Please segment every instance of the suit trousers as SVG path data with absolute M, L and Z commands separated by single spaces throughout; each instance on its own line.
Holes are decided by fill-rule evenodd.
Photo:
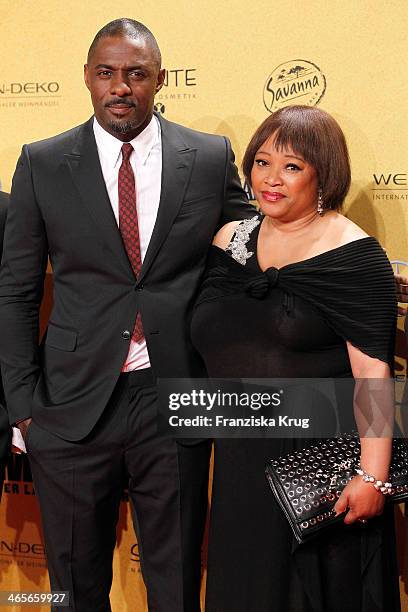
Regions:
M 205 519 L 208 472 L 209 447 L 207 443 L 186 447 L 180 446 L 175 440 L 161 436 L 156 432 L 157 393 L 151 369 L 121 374 L 115 389 L 102 417 L 88 437 L 78 442 L 66 441 L 38 426 L 34 419 L 28 429 L 26 443 L 35 488 L 40 504 L 51 589 L 70 591 L 70 605 L 67 610 L 78 612 L 107 612 L 111 610 L 109 595 L 112 579 L 112 561 L 116 538 L 116 528 L 123 485 L 127 485 L 132 506 L 132 517 L 138 541 L 142 573 L 147 588 L 148 608 L 150 612 L 199 612 L 200 566 L 200 549 Z

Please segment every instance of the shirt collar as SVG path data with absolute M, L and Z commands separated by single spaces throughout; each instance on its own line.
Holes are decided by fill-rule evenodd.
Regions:
M 105 129 L 101 127 L 96 118 L 94 116 L 93 128 L 96 142 L 99 154 L 103 156 L 104 160 L 108 163 L 110 167 L 115 168 L 121 161 L 121 148 L 124 143 L 110 134 Z M 144 130 L 129 143 L 133 146 L 137 164 L 145 164 L 154 146 L 160 143 L 160 125 L 158 119 L 153 115 L 151 120 Z

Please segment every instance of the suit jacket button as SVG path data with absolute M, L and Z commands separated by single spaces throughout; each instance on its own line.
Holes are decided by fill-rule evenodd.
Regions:
M 128 330 L 124 330 L 122 333 L 122 338 L 125 340 L 129 340 L 131 337 L 131 332 Z

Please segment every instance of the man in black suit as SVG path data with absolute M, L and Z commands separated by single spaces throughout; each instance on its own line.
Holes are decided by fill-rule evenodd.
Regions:
M 10 443 L 10 428 L 6 411 L 5 406 L 3 390 L 0 377 L 0 500 L 1 497 L 4 479 L 4 469 L 8 450 Z M 7 213 L 7 208 L 9 196 L 5 192 L 0 192 L 0 260 L 3 247 L 3 242 L 4 230 Z
M 213 234 L 222 223 L 252 215 L 241 187 L 228 139 L 195 132 L 153 114 L 154 97 L 163 85 L 165 76 L 157 43 L 149 30 L 134 20 L 122 19 L 107 24 L 94 38 L 85 67 L 85 82 L 91 94 L 95 117 L 62 135 L 24 147 L 15 172 L 5 238 L 4 258 L 0 276 L 0 351 L 10 423 L 17 423 L 25 438 L 33 476 L 41 508 L 52 589 L 70 591 L 70 610 L 92 612 L 110 610 L 109 598 L 115 530 L 124 473 L 127 478 L 150 610 L 156 612 L 199 612 L 200 551 L 206 508 L 209 448 L 208 442 L 175 442 L 156 433 L 157 392 L 155 382 L 158 377 L 187 377 L 204 375 L 203 364 L 191 344 L 189 330 L 191 311 Z M 38 316 L 48 255 L 53 268 L 54 303 L 44 343 L 38 348 Z

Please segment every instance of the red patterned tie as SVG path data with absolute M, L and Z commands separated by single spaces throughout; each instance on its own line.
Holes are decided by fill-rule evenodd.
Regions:
M 119 227 L 129 260 L 136 278 L 139 276 L 142 265 L 137 212 L 136 205 L 136 194 L 134 174 L 129 159 L 133 149 L 131 143 L 125 143 L 122 147 L 122 162 L 118 176 L 119 214 Z M 132 336 L 132 339 L 137 342 L 142 342 L 144 335 L 140 312 L 138 312 Z

